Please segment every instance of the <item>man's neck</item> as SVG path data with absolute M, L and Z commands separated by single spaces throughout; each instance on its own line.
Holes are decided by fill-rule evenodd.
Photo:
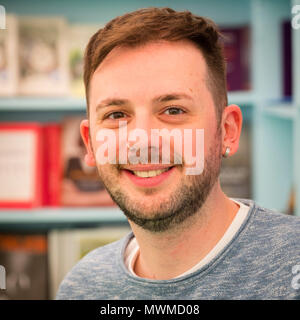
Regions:
M 222 191 L 218 183 L 212 190 L 206 201 L 197 214 L 187 220 L 185 224 L 175 230 L 159 233 L 151 233 L 132 223 L 130 223 L 140 248 L 139 254 L 135 262 L 134 270 L 137 275 L 144 278 L 161 280 L 174 278 L 191 268 L 209 253 L 222 237 L 230 225 L 239 209 L 238 205 L 228 198 Z

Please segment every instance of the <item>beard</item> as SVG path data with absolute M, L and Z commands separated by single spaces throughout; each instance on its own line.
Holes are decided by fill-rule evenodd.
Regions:
M 113 170 L 107 170 L 98 165 L 98 171 L 103 183 L 111 197 L 120 208 L 129 220 L 146 230 L 156 233 L 174 229 L 182 225 L 184 221 L 200 212 L 200 210 L 209 195 L 219 176 L 222 156 L 222 149 L 220 141 L 220 137 L 217 131 L 216 138 L 216 144 L 210 147 L 209 153 L 205 159 L 203 172 L 199 175 L 189 176 L 185 175 L 178 187 L 167 199 L 157 204 L 154 211 L 145 213 L 145 205 L 142 200 L 137 199 L 133 199 L 119 186 L 117 178 L 119 172 L 118 165 L 111 165 Z M 152 189 L 148 189 L 143 192 L 147 195 L 154 194 L 156 191 Z M 108 174 L 108 172 L 114 170 L 117 174 Z

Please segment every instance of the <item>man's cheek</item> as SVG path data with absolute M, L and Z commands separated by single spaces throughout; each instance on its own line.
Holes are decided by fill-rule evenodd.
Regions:
M 185 168 L 185 175 L 199 175 L 203 172 L 204 168 L 205 150 L 205 144 L 204 129 L 184 129 L 184 152 L 183 152 Z
M 115 135 L 114 131 L 113 131 L 109 129 L 102 129 L 97 132 L 95 140 L 95 144 L 96 148 L 95 153 L 95 159 L 97 164 L 99 165 L 112 164 L 116 164 L 117 162 L 117 155 L 116 151 L 117 145 L 116 135 Z
M 113 186 L 118 184 L 118 180 L 117 182 L 119 171 L 115 165 L 107 164 L 104 165 L 97 165 L 97 168 L 100 179 L 103 181 L 106 186 L 110 188 Z

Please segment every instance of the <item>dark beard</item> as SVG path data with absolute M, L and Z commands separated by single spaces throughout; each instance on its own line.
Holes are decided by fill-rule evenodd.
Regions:
M 194 216 L 201 209 L 218 178 L 220 172 L 221 158 L 221 151 L 220 144 L 217 144 L 214 149 L 209 150 L 209 155 L 206 159 L 204 169 L 201 175 L 189 176 L 189 181 L 176 190 L 168 200 L 160 204 L 159 208 L 155 214 L 150 218 L 144 216 L 143 212 L 128 202 L 128 199 L 124 193 L 119 189 L 113 191 L 106 186 L 106 188 L 112 198 L 124 213 L 128 219 L 144 229 L 153 232 L 164 232 L 180 225 L 184 221 L 190 217 Z M 150 189 L 148 193 L 152 193 Z M 106 185 L 105 181 L 102 182 Z

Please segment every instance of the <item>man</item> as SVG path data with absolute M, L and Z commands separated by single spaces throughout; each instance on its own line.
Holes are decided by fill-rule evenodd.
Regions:
M 62 283 L 56 299 L 296 299 L 300 297 L 300 293 L 295 271 L 300 263 L 300 219 L 260 208 L 254 201 L 230 199 L 220 189 L 219 175 L 222 156 L 231 156 L 237 151 L 242 123 L 242 116 L 238 105 L 227 105 L 225 68 L 219 32 L 213 21 L 185 12 L 177 12 L 168 8 L 151 8 L 140 10 L 115 18 L 91 38 L 86 49 L 84 72 L 88 110 L 88 120 L 82 121 L 80 130 L 87 149 L 86 163 L 97 168 L 101 178 L 111 196 L 127 217 L 133 232 L 124 239 L 93 251 L 86 256 L 71 270 Z M 100 130 L 109 130 L 125 140 L 129 152 L 137 151 L 136 156 L 152 151 L 152 129 L 178 130 L 181 139 L 188 128 L 192 133 L 189 140 L 183 139 L 184 149 L 191 148 L 197 159 L 203 155 L 203 169 L 196 174 L 186 174 L 191 167 L 191 163 L 184 155 L 181 163 L 176 161 L 175 154 L 181 154 L 175 137 L 170 143 L 171 155 L 170 164 L 162 163 L 163 134 L 158 146 L 160 163 L 121 161 L 101 162 L 108 153 L 100 155 L 104 142 L 98 137 Z M 131 140 L 121 135 L 121 122 L 126 124 L 128 130 L 142 129 L 151 138 L 132 145 Z M 196 139 L 198 129 L 204 130 L 203 143 Z M 121 140 L 116 141 L 116 156 L 121 154 Z M 197 147 L 203 151 L 197 154 Z

